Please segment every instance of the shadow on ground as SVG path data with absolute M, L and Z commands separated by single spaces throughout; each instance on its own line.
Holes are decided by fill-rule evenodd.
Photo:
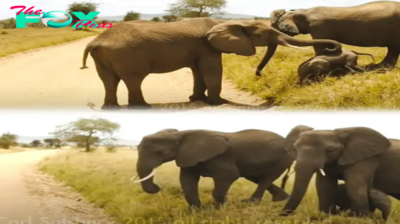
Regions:
M 170 112 L 187 111 L 205 109 L 225 109 L 248 110 L 257 111 L 266 110 L 270 109 L 273 105 L 274 100 L 268 100 L 267 102 L 256 105 L 251 105 L 233 102 L 229 101 L 225 104 L 216 106 L 212 106 L 206 103 L 201 101 L 191 102 L 175 102 L 169 103 L 151 104 L 152 108 L 150 109 L 136 109 L 132 110 L 127 108 L 127 105 L 122 105 L 120 110 L 112 110 L 115 111 L 142 111 L 146 110 L 157 111 L 166 111 Z M 106 110 L 96 109 L 94 103 L 90 103 L 86 105 L 94 110 L 101 111 L 108 111 Z

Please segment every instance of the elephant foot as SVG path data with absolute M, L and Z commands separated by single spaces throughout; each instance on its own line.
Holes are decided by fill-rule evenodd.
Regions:
M 121 109 L 121 106 L 117 104 L 103 104 L 101 108 L 103 110 L 117 110 Z
M 257 203 L 261 202 L 261 198 L 248 198 L 250 199 L 246 199 L 242 200 L 242 202 L 247 203 Z
M 220 97 L 208 97 L 206 101 L 208 104 L 213 105 L 215 106 L 224 104 L 228 103 L 228 100 L 224 99 Z
M 129 104 L 127 108 L 129 109 L 138 110 L 144 110 L 151 109 L 152 107 L 152 106 L 148 104 L 144 104 L 136 105 L 138 104 L 132 105 L 134 104 Z
M 273 202 L 278 202 L 286 200 L 290 197 L 289 196 L 286 192 L 281 192 L 280 194 L 276 195 L 273 196 L 272 201 Z
M 189 97 L 189 99 L 191 102 L 196 101 L 205 101 L 207 100 L 207 96 L 203 93 L 201 94 L 194 94 Z

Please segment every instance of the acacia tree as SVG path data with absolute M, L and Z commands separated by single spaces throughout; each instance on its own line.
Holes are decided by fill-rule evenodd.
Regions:
M 168 10 L 166 11 L 172 15 L 175 15 L 181 17 L 206 17 L 222 15 L 222 9 L 226 7 L 226 0 L 178 0 L 178 2 L 171 4 L 170 5 Z
M 83 12 L 86 16 L 89 12 L 96 11 L 97 11 L 97 7 L 100 5 L 97 3 L 87 2 L 83 2 L 77 3 L 79 2 L 74 2 L 68 6 L 67 11 L 72 17 L 73 23 L 72 21 L 71 26 L 74 25 L 79 19 L 71 12 Z M 78 30 L 82 30 L 82 28 L 75 27 L 77 28 L 74 29 Z M 94 19 L 95 19 L 98 17 L 96 16 Z
M 17 146 L 18 145 L 17 141 L 18 137 L 17 135 L 13 134 L 7 132 L 7 133 L 2 134 L 0 138 L 0 148 L 7 149 L 8 149 L 13 146 Z
M 34 140 L 29 144 L 33 147 L 36 148 L 41 146 L 42 144 L 40 140 Z
M 126 12 L 128 13 L 124 16 L 123 21 L 139 20 L 140 20 L 141 16 L 140 13 L 132 11 L 128 11 L 130 12 Z
M 91 146 L 103 140 L 110 139 L 115 132 L 119 130 L 120 126 L 118 123 L 115 123 L 102 118 L 81 118 L 76 121 L 71 122 L 63 125 L 56 126 L 56 131 L 49 133 L 57 138 L 76 143 L 81 142 L 84 146 L 86 152 L 91 152 Z M 100 138 L 106 135 L 106 138 Z

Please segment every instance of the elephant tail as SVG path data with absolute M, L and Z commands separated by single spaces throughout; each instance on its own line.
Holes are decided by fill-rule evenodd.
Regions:
M 88 68 L 86 65 L 86 63 L 87 57 L 89 53 L 92 49 L 93 46 L 90 42 L 86 47 L 84 51 L 83 58 L 83 66 L 79 69 L 83 69 Z
M 291 168 L 290 166 L 287 170 L 286 174 L 285 175 L 282 180 L 281 184 L 281 188 L 284 190 L 288 179 L 290 174 L 290 168 Z

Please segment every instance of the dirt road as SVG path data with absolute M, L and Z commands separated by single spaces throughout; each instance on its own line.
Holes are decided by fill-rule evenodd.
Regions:
M 88 69 L 81 70 L 82 58 L 83 51 L 86 44 L 95 37 L 89 37 L 73 42 L 39 49 L 17 54 L 0 59 L 0 108 L 30 109 L 32 108 L 39 109 L 43 108 L 50 109 L 90 109 L 86 105 L 90 102 L 99 107 L 103 104 L 104 92 L 103 84 L 98 77 L 92 57 L 88 58 Z M 191 94 L 193 79 L 189 69 L 183 69 L 167 74 L 150 74 L 144 81 L 142 88 L 146 102 L 153 104 L 155 108 L 166 108 L 166 103 L 179 102 L 181 103 L 169 106 L 173 108 L 186 106 L 181 102 L 186 102 Z M 233 107 L 263 104 L 262 100 L 245 92 L 236 90 L 230 82 L 224 80 L 222 92 L 222 97 L 239 104 Z M 118 91 L 118 98 L 121 105 L 127 105 L 127 91 L 125 85 L 121 81 Z M 194 109 L 208 107 L 205 103 L 196 102 L 189 106 Z
M 46 157 L 56 154 L 57 150 L 40 150 L 36 151 L 20 152 L 0 155 L 0 224 L 40 224 L 61 223 L 65 224 L 70 223 L 95 223 L 110 224 L 115 222 L 111 218 L 104 214 L 102 209 L 95 208 L 87 202 L 78 194 L 63 186 L 49 177 L 39 172 L 36 167 L 37 162 Z

